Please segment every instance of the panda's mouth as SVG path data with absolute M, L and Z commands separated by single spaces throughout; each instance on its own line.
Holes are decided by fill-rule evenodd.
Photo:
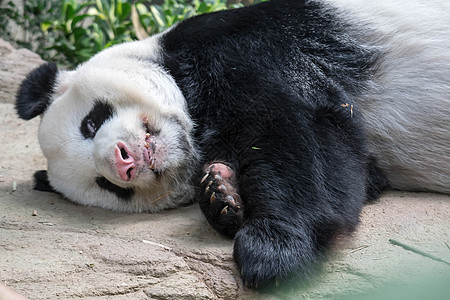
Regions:
M 144 116 L 143 121 L 143 126 L 145 131 L 144 146 L 143 154 L 144 160 L 149 169 L 155 174 L 158 179 L 162 173 L 161 166 L 161 162 L 157 158 L 158 140 L 157 136 L 159 132 L 151 128 L 148 122 L 148 118 Z
M 144 149 L 144 159 L 146 163 L 151 170 L 155 172 L 157 168 L 157 161 L 155 156 L 156 150 L 156 145 L 157 141 L 155 136 L 148 132 L 145 134 Z

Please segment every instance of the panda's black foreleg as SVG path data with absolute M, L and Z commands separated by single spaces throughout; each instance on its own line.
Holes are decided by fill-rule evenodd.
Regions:
M 278 207 L 267 205 L 262 201 L 253 199 L 245 199 L 258 204 L 259 210 L 252 205 L 245 206 L 247 210 L 243 224 L 236 234 L 234 240 L 234 257 L 245 285 L 251 288 L 262 288 L 292 283 L 296 284 L 301 283 L 308 279 L 320 265 L 320 261 L 329 245 L 340 232 L 351 231 L 354 224 L 349 223 L 329 215 L 329 207 L 324 206 L 322 210 L 319 206 L 303 207 L 306 213 L 302 214 L 301 208 L 297 208 L 282 202 L 277 203 Z M 270 197 L 262 200 L 268 200 Z
M 278 285 L 301 284 L 307 281 L 321 266 L 321 261 L 337 236 L 353 231 L 358 223 L 364 197 L 364 182 L 360 183 L 356 180 L 351 182 L 332 182 L 328 180 L 318 183 L 307 177 L 308 172 L 304 173 L 301 168 L 271 168 L 268 161 L 263 165 L 256 163 L 240 169 L 239 176 L 240 195 L 245 207 L 243 223 L 234 237 L 234 257 L 245 285 L 251 288 L 264 288 Z M 279 176 L 280 171 L 294 176 Z M 328 185 L 331 189 L 324 189 Z
M 214 229 L 221 233 L 230 237 L 234 237 L 237 231 L 241 227 L 243 220 L 243 204 L 237 190 L 237 180 L 234 170 L 226 164 L 221 162 L 215 162 L 205 166 L 202 177 L 200 181 L 200 186 L 198 198 L 201 209 L 208 221 Z
M 325 206 L 313 205 L 307 209 L 302 210 L 290 201 L 280 201 L 284 197 L 292 196 L 297 192 L 277 188 L 277 178 L 261 174 L 254 178 L 247 172 L 245 180 L 241 182 L 243 199 L 239 194 L 238 189 L 239 185 L 235 171 L 229 165 L 222 162 L 215 162 L 207 165 L 203 170 L 203 177 L 201 177 L 199 202 L 204 215 L 213 228 L 219 232 L 235 239 L 234 250 L 234 257 L 245 285 L 251 288 L 262 288 L 292 281 L 297 282 L 310 274 L 321 255 L 322 250 L 331 239 L 336 231 L 346 226 L 338 220 L 326 220 L 321 218 L 328 213 L 320 209 L 329 209 Z
M 262 218 L 248 221 L 237 233 L 235 237 L 234 250 L 234 258 L 236 262 L 244 284 L 250 288 L 263 288 L 277 286 L 281 284 L 285 285 L 291 282 L 299 283 L 299 280 L 307 278 L 316 265 L 319 255 L 317 247 L 314 240 L 314 235 L 309 232 L 310 228 L 306 226 L 297 225 L 294 229 L 292 223 L 280 220 L 275 220 L 267 218 Z

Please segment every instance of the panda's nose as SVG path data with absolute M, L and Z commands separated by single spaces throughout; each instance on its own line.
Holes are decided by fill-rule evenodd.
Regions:
M 127 181 L 134 179 L 136 172 L 136 163 L 135 159 L 124 142 L 117 142 L 115 149 L 115 155 L 116 165 L 118 173 L 122 180 Z

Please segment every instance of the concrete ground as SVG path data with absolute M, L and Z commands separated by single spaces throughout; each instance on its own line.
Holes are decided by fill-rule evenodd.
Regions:
M 38 118 L 25 122 L 16 117 L 12 102 L 17 84 L 30 69 L 40 63 L 39 57 L 26 50 L 16 50 L 0 39 L 0 283 L 31 299 L 275 299 L 409 299 L 450 299 L 450 195 L 386 191 L 379 200 L 363 209 L 360 226 L 353 236 L 339 240 L 324 263 L 322 272 L 312 279 L 309 285 L 297 288 L 257 292 L 244 288 L 232 258 L 232 241 L 216 233 L 209 227 L 196 204 L 155 214 L 134 214 L 118 213 L 96 208 L 76 205 L 56 194 L 34 191 L 32 179 L 34 171 L 47 168 L 37 141 Z M 445 261 L 439 261 L 391 243 L 391 238 Z M 0 287 L 0 299 L 10 299 L 2 295 Z

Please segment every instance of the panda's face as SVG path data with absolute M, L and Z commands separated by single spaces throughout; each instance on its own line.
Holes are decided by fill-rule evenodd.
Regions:
M 119 47 L 106 53 L 102 53 L 73 71 L 58 71 L 51 96 L 50 104 L 43 114 L 39 132 L 39 141 L 44 154 L 48 161 L 48 178 L 52 187 L 68 198 L 78 203 L 125 211 L 155 211 L 176 205 L 192 196 L 192 191 L 188 182 L 197 157 L 191 137 L 192 123 L 186 111 L 185 100 L 172 78 L 161 69 L 155 62 L 119 55 L 124 50 Z

